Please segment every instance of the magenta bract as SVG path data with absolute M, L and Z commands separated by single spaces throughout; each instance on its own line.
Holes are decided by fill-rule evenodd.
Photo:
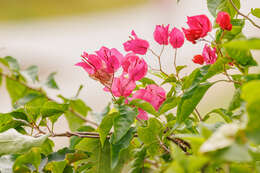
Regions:
M 131 51 L 137 54 L 143 55 L 146 54 L 147 51 L 149 47 L 149 45 L 148 41 L 138 38 L 135 32 L 133 30 L 131 34 L 134 38 L 130 38 L 132 39 L 128 41 L 123 44 L 125 51 Z

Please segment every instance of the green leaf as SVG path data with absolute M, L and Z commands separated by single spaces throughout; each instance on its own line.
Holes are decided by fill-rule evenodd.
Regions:
M 217 152 L 215 157 L 216 159 L 221 160 L 233 162 L 250 162 L 252 161 L 252 157 L 250 155 L 248 151 L 248 148 L 244 145 L 235 143 L 230 146 L 229 147 L 219 151 L 220 152 Z
M 260 39 L 258 38 L 249 38 L 251 39 L 235 40 L 231 41 L 224 44 L 223 46 L 227 48 L 242 49 L 246 50 L 251 49 L 260 49 Z
M 54 142 L 48 138 L 47 138 L 43 144 L 41 146 L 41 153 L 42 153 L 46 156 L 47 156 L 53 152 Z
M 43 117 L 48 117 L 59 114 L 61 115 L 62 114 L 66 111 L 68 110 L 68 105 L 66 104 L 59 104 L 55 102 L 51 101 L 47 101 L 49 102 L 45 102 L 43 106 L 42 104 L 41 113 Z
M 56 152 L 54 152 L 48 155 L 48 162 L 55 161 L 61 161 L 65 159 L 66 155 L 66 154 L 70 153 L 74 153 L 76 151 L 72 150 L 71 150 L 66 147 L 61 149 L 60 149 Z
M 257 63 L 253 58 L 251 52 L 248 50 L 240 49 L 236 48 L 226 47 L 226 50 L 229 56 L 233 59 L 239 64 L 245 67 L 256 66 L 257 64 Z
M 77 100 L 72 100 L 70 103 L 71 108 L 76 112 L 80 114 L 85 117 L 87 116 L 88 111 L 91 111 L 91 108 L 86 105 L 81 99 L 75 99 Z
M 32 136 L 23 135 L 17 132 L 17 131 L 13 129 L 9 129 L 9 130 L 2 133 L 0 133 L 0 155 L 7 154 L 13 154 L 22 153 L 29 150 L 30 148 L 35 147 L 41 146 L 47 138 L 49 136 L 45 135 L 41 136 L 37 138 L 31 137 Z
M 260 131 L 260 124 L 257 122 L 259 122 L 260 108 L 259 106 L 260 102 L 260 97 L 259 99 L 260 91 L 259 89 L 260 85 L 260 80 L 254 80 L 256 81 L 251 81 L 247 83 L 242 87 L 242 91 L 241 96 L 247 103 L 247 110 L 249 118 L 249 121 L 246 130 L 246 132 L 249 138 L 257 144 L 260 144 L 260 135 L 259 137 Z
M 132 100 L 129 104 L 129 105 L 136 106 L 138 108 L 140 108 L 150 114 L 155 115 L 153 116 L 158 116 L 158 113 L 153 106 L 149 103 L 143 100 L 139 99 L 136 99 Z
M 116 112 L 109 114 L 105 116 L 102 120 L 101 124 L 99 126 L 98 130 L 100 135 L 100 139 L 102 147 L 103 147 L 104 143 L 107 138 L 107 136 L 109 133 L 113 125 L 113 121 L 114 117 L 118 115 L 118 113 Z
M 4 65 L 10 68 L 12 71 L 17 72 L 20 70 L 19 64 L 16 59 L 10 56 L 6 56 L 6 57 L 0 59 L 0 62 Z
M 163 128 L 162 124 L 158 120 L 154 118 L 150 118 L 148 121 L 148 126 L 146 127 L 139 127 L 137 131 L 138 133 L 138 138 L 149 148 L 147 148 L 149 153 L 152 155 L 155 155 L 159 148 L 159 142 L 158 137 L 159 139 L 163 130 Z
M 104 147 L 101 147 L 101 144 L 99 139 L 87 138 L 85 138 L 78 143 L 75 148 L 79 150 L 80 150 L 92 153 L 89 160 L 95 163 L 94 165 L 96 165 L 91 169 L 93 172 L 102 173 L 110 173 L 111 171 L 110 162 L 111 164 L 110 157 L 110 145 L 107 139 L 105 143 L 104 142 Z
M 80 118 L 73 113 L 68 111 L 65 113 L 65 116 L 68 122 L 70 130 L 73 131 L 77 131 L 77 129 L 81 127 L 85 122 L 85 121 Z
M 200 148 L 200 152 L 205 153 L 205 152 L 209 152 L 217 150 L 222 149 L 229 146 L 233 144 L 236 138 L 235 138 L 237 133 L 240 129 L 240 124 L 230 123 L 229 124 L 225 124 L 218 128 L 210 137 L 207 141 L 203 143 L 203 144 Z
M 22 75 L 28 79 L 29 79 L 33 82 L 40 80 L 38 78 L 38 67 L 34 65 L 29 67 L 26 69 L 27 70 L 21 71 L 21 73 Z
M 180 101 L 178 105 L 177 112 L 177 123 L 181 123 L 185 121 L 188 117 L 194 110 L 204 95 L 207 91 L 213 84 L 214 83 L 203 83 L 191 88 L 188 90 L 184 92 L 183 96 Z
M 113 136 L 114 136 L 112 142 L 114 144 L 120 141 L 126 134 L 129 130 L 131 126 L 134 122 L 137 115 L 138 114 L 136 109 L 132 108 L 128 106 L 120 105 L 119 108 L 119 113 L 118 115 L 114 117 L 113 123 L 114 127 L 114 131 Z
M 231 119 L 232 113 L 222 108 L 218 108 L 216 109 L 215 109 L 206 114 L 205 117 L 209 116 L 214 113 L 219 115 L 228 123 L 232 122 L 232 117 Z
M 25 154 L 18 157 L 15 162 L 13 166 L 13 171 L 16 172 L 20 172 L 20 168 L 24 169 L 22 168 L 27 164 L 31 164 L 36 168 L 34 169 L 38 170 L 38 168 L 41 162 L 41 155 L 40 151 L 41 152 L 40 148 L 32 148 L 29 152 Z
M 204 165 L 208 162 L 208 158 L 204 156 L 200 156 L 194 155 L 188 156 L 184 154 L 184 153 L 177 145 L 173 144 L 171 146 L 171 154 L 174 159 L 174 160 L 169 167 L 166 172 L 167 173 L 191 173 L 200 172 Z
M 20 122 L 19 117 L 17 120 L 16 117 L 12 115 L 14 114 L 18 114 L 20 113 L 16 113 L 12 112 L 13 113 L 1 114 L 0 112 L 0 132 L 3 132 L 9 129 L 13 128 L 17 128 L 22 126 L 26 126 L 28 124 L 22 120 Z
M 16 102 L 14 106 L 16 108 L 21 107 L 19 106 L 23 106 L 27 103 L 39 97 L 42 97 L 42 94 L 35 92 L 30 92 L 18 100 Z
M 160 107 L 158 111 L 159 112 L 159 116 L 160 115 L 170 110 L 171 110 L 177 106 L 180 100 L 180 97 L 176 97 L 174 96 L 172 97 L 168 97 Z
M 40 116 L 42 106 L 48 101 L 46 97 L 38 97 L 29 102 L 24 106 L 26 114 L 28 115 L 28 119 L 31 121 L 36 121 L 39 116 Z
M 177 81 L 176 77 L 172 74 L 173 75 L 170 75 L 160 84 L 163 85 L 167 83 L 173 83 Z
M 223 39 L 223 40 L 228 39 L 226 40 L 230 41 L 234 39 L 241 39 L 245 37 L 242 33 L 243 27 L 244 29 L 245 21 L 244 19 L 232 19 L 231 22 L 232 26 L 232 30 L 228 32 L 225 32 Z M 218 35 L 219 37 L 215 39 L 217 40 L 221 39 L 221 35 L 222 35 L 223 31 L 222 29 L 219 30 L 222 32 L 219 33 L 220 35 Z
M 217 15 L 217 10 L 222 1 L 223 0 L 207 0 L 207 5 L 209 12 L 213 15 L 211 16 L 216 17 Z
M 65 160 L 69 161 L 68 162 L 68 164 L 72 164 L 72 163 L 85 159 L 89 158 L 87 157 L 89 156 L 85 153 L 81 151 L 77 151 L 74 153 L 70 153 L 66 154 Z
M 188 88 L 193 87 L 197 85 L 203 80 L 204 80 L 204 76 L 207 75 L 208 71 L 210 67 L 211 66 L 208 65 L 204 66 L 200 68 L 196 68 L 185 80 L 183 86 L 184 91 L 186 89 L 190 89 Z
M 54 72 L 50 74 L 47 79 L 45 83 L 43 84 L 49 88 L 55 89 L 59 89 L 59 88 L 54 78 L 54 76 L 58 73 Z
M 251 12 L 255 17 L 260 18 L 260 8 L 253 8 L 255 9 L 251 8 Z
M 141 148 L 137 148 L 134 154 L 134 159 L 131 163 L 131 168 L 130 173 L 141 173 L 143 169 L 144 165 L 144 161 L 146 154 L 146 147 L 142 146 Z
M 53 161 L 51 162 L 50 162 L 46 165 L 44 169 L 52 172 L 53 173 L 65 173 L 63 172 L 67 164 L 67 162 L 65 161 Z
M 27 90 L 27 88 L 23 85 L 16 81 L 8 78 L 6 78 L 6 87 L 12 101 L 12 105 L 13 104 L 19 99 L 23 97 Z
M 141 82 L 143 85 L 144 86 L 152 84 L 157 84 L 154 82 L 155 81 L 149 78 L 145 77 L 140 80 L 138 81 Z
M 183 66 L 177 66 L 176 69 L 177 74 L 178 73 L 183 69 L 189 66 L 185 65 L 181 65 Z
M 237 12 L 236 11 L 230 3 L 229 0 L 207 0 L 207 5 L 209 12 L 213 15 L 211 16 L 216 17 L 218 12 L 223 11 L 224 11 L 230 14 L 231 18 L 233 18 L 236 14 Z M 232 0 L 235 5 L 239 10 L 240 8 L 240 0 Z
M 231 18 L 235 18 L 234 17 L 237 13 L 235 9 L 231 4 L 229 1 L 230 0 L 221 0 L 221 2 L 218 7 L 217 9 L 218 13 L 220 11 L 224 11 L 230 14 Z M 240 9 L 240 0 L 232 0 L 234 4 L 237 8 L 238 9 Z
M 114 169 L 117 165 L 119 161 L 120 152 L 124 149 L 128 148 L 129 145 L 133 137 L 135 129 L 132 126 L 127 132 L 120 140 L 115 143 L 111 143 L 111 168 Z M 113 138 L 115 138 L 115 134 L 114 132 L 111 138 L 111 141 L 117 141 Z
M 204 76 L 202 80 L 200 81 L 205 81 L 210 78 L 214 76 L 223 72 L 224 70 L 224 66 L 229 62 L 231 61 L 229 60 L 228 59 L 223 57 L 219 57 L 215 63 L 209 66 L 209 68 L 207 72 Z
M 233 97 L 229 105 L 228 110 L 228 111 L 232 111 L 240 107 L 241 105 L 242 99 L 240 97 L 241 93 L 241 89 L 239 88 L 235 90 Z

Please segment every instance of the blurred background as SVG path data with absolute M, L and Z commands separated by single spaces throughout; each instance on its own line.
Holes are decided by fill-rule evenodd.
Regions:
M 124 53 L 122 43 L 126 41 L 133 28 L 140 37 L 149 41 L 153 50 L 159 52 L 160 48 L 153 39 L 153 31 L 156 24 L 169 24 L 173 27 L 185 27 L 186 16 L 205 14 L 213 21 L 207 9 L 206 0 L 182 0 L 177 4 L 176 0 L 65 0 L 0 0 L 0 57 L 9 55 L 17 58 L 23 69 L 34 64 L 40 66 L 40 78 L 44 80 L 53 70 L 58 72 L 56 79 L 60 87 L 59 91 L 49 90 L 50 97 L 56 98 L 57 93 L 69 97 L 74 96 L 80 84 L 85 86 L 81 93 L 80 97 L 96 112 L 100 112 L 110 100 L 110 95 L 102 91 L 102 86 L 89 78 L 87 74 L 81 69 L 74 66 L 80 59 L 80 55 L 82 51 L 86 51 L 90 53 L 98 49 L 102 46 L 106 46 L 110 48 L 116 48 Z M 220 83 L 210 89 L 204 98 L 198 108 L 202 114 L 207 112 L 212 109 L 228 105 L 232 95 L 233 85 Z M 182 73 L 186 74 L 194 69 L 197 65 L 193 64 L 191 60 L 195 54 L 201 54 L 204 44 L 201 43 L 194 45 L 189 42 L 185 42 L 184 46 L 178 51 L 177 65 L 188 65 L 188 68 Z M 163 67 L 169 73 L 173 71 L 172 64 L 174 53 L 170 47 L 167 48 L 162 57 Z M 0 112 L 9 112 L 11 108 L 10 101 L 3 85 L 0 89 Z M 241 0 L 242 6 L 241 11 L 246 15 L 252 7 L 260 7 L 260 0 Z M 250 37 L 256 36 L 260 37 L 260 32 L 249 23 L 247 21 L 245 30 L 245 34 Z M 60 118 L 56 127 L 56 132 L 62 132 L 67 131 L 68 127 L 65 119 Z M 147 54 L 144 58 L 152 66 L 157 68 L 157 60 L 151 54 Z M 57 141 L 56 149 L 68 144 L 68 140 L 61 138 L 54 139 Z M 260 57 L 260 52 L 253 52 L 255 58 Z M 253 18 L 259 24 L 260 20 Z M 95 116 L 90 118 L 95 120 Z

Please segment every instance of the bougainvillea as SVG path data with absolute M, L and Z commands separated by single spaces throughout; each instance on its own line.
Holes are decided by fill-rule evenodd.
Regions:
M 72 173 L 90 172 L 101 173 L 112 173 L 127 172 L 134 173 L 155 172 L 178 173 L 255 173 L 260 172 L 260 96 L 260 74 L 251 72 L 250 68 L 258 66 L 250 50 L 260 50 L 260 38 L 248 38 L 242 33 L 246 21 L 250 27 L 260 28 L 252 16 L 260 17 L 258 8 L 252 9 L 250 14 L 246 15 L 240 12 L 240 0 L 208 0 L 207 4 L 210 12 L 215 20 L 210 21 L 209 17 L 203 14 L 188 17 L 186 29 L 184 22 L 182 30 L 170 25 L 156 25 L 153 33 L 146 40 L 138 36 L 133 30 L 130 39 L 121 46 L 126 50 L 119 53 L 119 49 L 103 47 L 93 53 L 83 52 L 76 65 L 86 71 L 86 76 L 94 80 L 104 88 L 99 90 L 111 95 L 111 101 L 101 110 L 94 112 L 83 100 L 78 98 L 83 86 L 80 86 L 75 95 L 70 98 L 58 95 L 57 101 L 46 94 L 45 88 L 59 89 L 54 77 L 55 73 L 51 73 L 45 81 L 39 80 L 37 66 L 31 66 L 26 69 L 20 68 L 17 60 L 9 56 L 0 59 L 0 85 L 5 80 L 7 90 L 10 96 L 13 109 L 8 113 L 0 113 L 0 172 L 27 173 L 31 172 Z M 216 92 L 211 87 L 220 83 L 230 83 L 226 87 L 233 87 L 234 93 L 232 98 L 226 107 L 216 107 L 207 113 L 203 113 L 198 105 L 208 92 Z M 63 116 L 68 120 L 69 129 L 61 133 L 57 133 L 54 128 L 58 119 Z M 53 152 L 54 143 L 52 138 L 67 137 L 71 143 L 65 147 Z M 184 44 L 190 44 L 199 53 L 189 57 L 184 57 L 176 50 L 185 49 Z M 189 61 L 194 63 L 195 68 L 176 62 L 181 58 L 185 58 Z M 158 67 L 153 67 L 145 61 L 148 57 L 158 60 Z M 174 56 L 167 57 L 163 52 L 168 45 Z M 169 60 L 174 64 L 163 64 L 162 58 Z M 161 52 L 156 52 L 150 47 L 161 47 Z M 222 101 L 222 96 L 211 99 Z M 222 89 L 222 93 L 232 91 Z

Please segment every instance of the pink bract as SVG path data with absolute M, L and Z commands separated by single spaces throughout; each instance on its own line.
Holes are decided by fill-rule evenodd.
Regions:
M 133 30 L 131 34 L 134 38 L 130 38 L 132 39 L 128 41 L 123 44 L 125 51 L 131 51 L 137 54 L 143 55 L 146 54 L 147 51 L 149 47 L 149 45 L 148 41 L 138 38 L 135 32 Z
M 204 64 L 204 59 L 202 55 L 195 55 L 193 59 L 192 60 L 194 63 L 202 65 Z
M 150 84 L 152 85 L 146 85 L 148 86 L 144 89 L 141 89 L 135 92 L 133 95 L 131 99 L 141 99 L 148 102 L 149 103 L 157 110 L 158 110 L 162 103 L 165 101 L 166 97 L 166 93 L 164 89 L 154 84 Z M 144 116 L 144 113 L 139 111 L 140 115 L 140 116 Z
M 216 48 L 211 49 L 211 48 L 210 46 L 206 44 L 204 47 L 202 55 L 206 64 L 214 64 L 216 61 L 217 57 L 216 52 Z
M 106 66 L 106 71 L 109 73 L 113 73 L 120 68 L 122 60 L 123 60 L 123 56 L 116 48 L 110 49 L 106 47 L 100 47 L 102 48 L 95 53 L 105 62 Z
M 170 33 L 170 44 L 171 44 L 173 48 L 179 48 L 183 46 L 184 42 L 184 35 L 179 29 L 175 28 L 174 27 Z
M 153 35 L 156 42 L 161 45 L 168 45 L 169 31 L 169 23 L 166 27 L 162 25 L 156 25 L 155 31 L 154 31 Z
M 183 31 L 187 40 L 193 42 L 191 43 L 196 43 L 196 41 L 197 39 L 205 37 L 209 31 L 210 32 L 212 29 L 212 25 L 210 21 L 206 15 L 196 15 L 198 16 L 187 17 L 188 20 L 187 23 L 189 27 L 189 29 L 187 29 L 183 28 Z
M 219 12 L 216 19 L 216 23 L 219 24 L 220 27 L 224 30 L 226 30 L 231 31 L 232 29 L 231 19 L 230 15 L 226 12 Z
M 138 119 L 147 120 L 148 120 L 148 116 L 147 112 L 146 112 L 143 110 L 139 108 L 138 111 L 139 113 L 137 117 Z
M 86 52 L 82 52 L 84 53 L 80 56 L 83 58 L 83 61 L 76 64 L 76 66 L 80 66 L 81 67 L 88 73 L 90 74 L 88 75 L 93 75 L 93 74 L 98 71 L 97 70 L 101 69 L 103 65 L 101 59 L 100 61 L 99 57 L 93 54 L 87 54 Z
M 135 89 L 136 85 L 134 81 L 129 79 L 129 78 L 124 77 L 124 75 L 122 75 L 118 78 L 114 78 L 113 83 L 111 89 L 114 96 L 118 97 L 122 96 L 127 97 L 131 94 L 134 89 Z
M 133 53 L 130 53 L 126 55 L 122 64 L 122 67 L 125 73 L 127 73 L 129 75 L 129 79 L 136 81 L 142 79 L 146 74 L 148 69 L 148 65 L 147 64 L 144 60 L 139 58 L 138 56 Z

